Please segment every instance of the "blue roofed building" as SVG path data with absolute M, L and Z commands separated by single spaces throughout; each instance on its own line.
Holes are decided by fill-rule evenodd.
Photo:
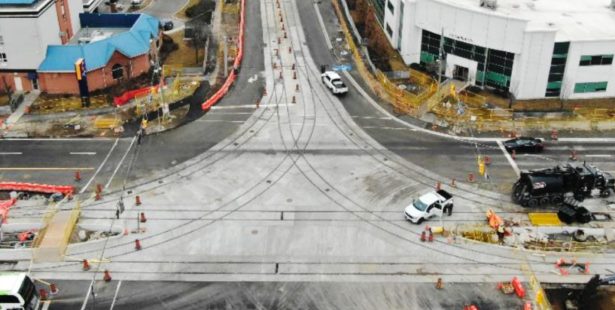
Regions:
M 79 89 L 75 74 L 75 62 L 80 59 L 84 59 L 89 91 L 107 88 L 125 80 L 145 74 L 155 62 L 162 42 L 159 21 L 155 18 L 146 14 L 79 14 L 81 30 L 65 45 L 48 45 L 45 56 L 37 71 L 41 90 L 51 94 L 79 94 Z

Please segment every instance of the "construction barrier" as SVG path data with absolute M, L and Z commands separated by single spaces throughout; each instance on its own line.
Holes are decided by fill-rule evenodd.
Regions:
M 233 70 L 229 75 L 224 83 L 220 89 L 211 97 L 202 104 L 202 110 L 207 111 L 214 105 L 218 102 L 227 94 L 230 87 L 233 84 L 237 77 L 236 74 L 237 74 L 236 70 Z M 241 3 L 240 22 L 238 42 L 238 48 L 237 55 L 234 60 L 233 67 L 235 69 L 239 69 L 243 58 L 244 42 L 245 15 L 245 0 L 242 0 Z
M 16 204 L 16 200 L 17 199 L 13 198 L 12 199 L 4 201 L 0 201 L 0 216 L 2 216 L 2 224 L 6 224 L 7 222 L 8 217 L 8 213 L 11 207 Z
M 73 195 L 74 191 L 74 186 L 65 186 L 42 184 L 29 183 L 13 182 L 0 182 L 0 191 L 13 191 L 30 192 L 50 194 L 59 193 L 66 195 Z
M 134 90 L 128 91 L 119 96 L 115 97 L 114 96 L 113 102 L 114 100 L 114 105 L 117 107 L 121 106 L 125 104 L 136 97 L 139 97 L 144 96 L 152 92 L 157 92 L 163 84 L 162 82 L 157 85 L 152 87 L 146 87 Z

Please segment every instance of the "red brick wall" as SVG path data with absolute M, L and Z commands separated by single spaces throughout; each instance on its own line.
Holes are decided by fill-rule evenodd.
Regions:
M 0 72 L 0 92 L 4 93 L 5 88 L 4 81 L 5 81 L 12 91 L 16 91 L 15 82 L 15 77 L 21 78 L 22 86 L 23 91 L 32 91 L 32 82 L 28 78 L 28 74 L 23 72 L 14 73 L 12 72 Z
M 57 0 L 55 7 L 56 7 L 56 11 L 58 20 L 58 24 L 61 32 L 65 32 L 66 35 L 61 36 L 61 40 L 62 44 L 66 44 L 70 39 L 73 35 L 73 30 L 71 21 L 70 14 L 69 4 L 67 0 Z M 63 10 L 64 14 L 61 14 Z
M 117 84 L 119 80 L 114 80 L 112 74 L 112 69 L 114 65 L 118 64 L 122 66 L 124 70 L 124 80 L 135 77 L 147 72 L 150 68 L 149 55 L 145 54 L 131 59 L 117 52 L 115 52 L 105 67 L 87 73 L 88 85 L 90 91 L 101 89 Z M 41 90 L 51 94 L 79 94 L 78 84 L 74 72 L 66 73 L 48 73 L 40 72 L 39 77 Z

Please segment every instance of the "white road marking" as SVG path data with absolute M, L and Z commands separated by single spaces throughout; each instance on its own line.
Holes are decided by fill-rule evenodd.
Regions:
M 520 170 L 517 165 L 515 161 L 514 161 L 509 153 L 508 153 L 503 144 L 499 139 L 497 142 L 497 143 L 499 147 L 502 151 L 504 154 L 504 155 L 512 167 L 515 172 L 517 176 L 520 176 Z
M 252 77 L 248 78 L 248 83 L 252 83 L 258 80 L 258 75 L 256 74 Z
M 79 192 L 79 194 L 81 194 L 85 192 L 90 185 L 101 170 L 108 160 L 110 156 L 116 147 L 119 141 L 119 137 L 118 139 L 117 137 L 113 145 L 110 149 L 103 161 L 99 166 L 95 172 L 86 184 Z
M 50 305 L 51 305 L 51 301 L 47 300 L 48 301 L 43 301 L 42 304 L 41 310 L 45 310 L 49 309 Z
M 70 152 L 70 155 L 87 155 L 92 156 L 98 154 L 95 152 Z
M 84 297 L 84 301 L 82 305 L 81 310 L 85 310 L 90 296 L 93 292 L 94 288 L 94 280 L 93 278 L 90 284 L 86 293 L 86 296 Z
M 115 293 L 113 298 L 112 303 L 109 310 L 113 310 L 115 304 L 117 299 L 122 281 L 123 280 L 120 280 L 117 285 Z
M 20 152 L 0 152 L 0 155 L 21 155 L 24 153 Z
M 583 156 L 590 158 L 588 157 L 604 158 L 609 158 L 613 156 L 609 154 L 591 154 L 589 155 L 585 155 Z
M 118 164 L 117 165 L 108 181 L 107 182 L 104 187 L 105 189 L 109 187 L 111 183 L 118 171 L 125 159 L 132 147 L 137 138 L 137 136 L 134 136 L 130 144 L 125 153 Z

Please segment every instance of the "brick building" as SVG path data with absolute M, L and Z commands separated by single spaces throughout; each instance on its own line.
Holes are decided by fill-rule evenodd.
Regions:
M 13 91 L 28 91 L 40 88 L 37 78 L 36 69 L 44 58 L 47 45 L 54 44 L 66 44 L 79 30 L 78 14 L 83 12 L 83 0 L 0 0 L 0 88 L 3 92 L 6 86 Z
M 79 94 L 79 88 L 75 73 L 75 62 L 79 59 L 84 59 L 89 90 L 93 91 L 112 86 L 124 80 L 136 77 L 147 72 L 156 61 L 161 43 L 159 21 L 155 18 L 145 14 L 79 14 L 81 29 L 67 45 L 48 45 L 45 58 L 38 68 L 38 78 L 41 90 L 51 94 Z

